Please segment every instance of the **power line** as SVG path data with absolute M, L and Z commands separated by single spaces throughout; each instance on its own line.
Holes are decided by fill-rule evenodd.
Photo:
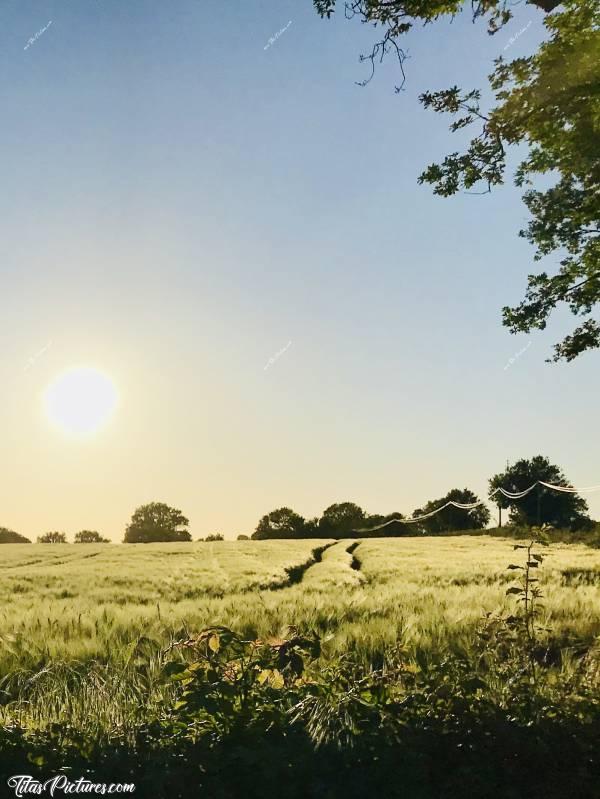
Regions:
M 369 528 L 361 528 L 352 531 L 358 533 L 376 531 L 394 523 L 410 524 L 425 520 L 435 515 L 450 506 L 465 510 L 471 510 L 477 507 L 485 504 L 485 500 L 472 503 L 460 503 L 453 501 L 449 501 L 435 510 L 423 515 L 406 519 L 392 519 L 379 525 Z M 541 481 L 537 481 L 525 490 L 517 492 L 510 492 L 500 486 L 492 492 L 492 496 L 499 493 L 509 499 L 520 499 L 528 494 L 539 485 L 560 492 L 573 494 L 584 492 L 591 492 L 600 490 L 600 485 L 581 488 L 575 488 L 571 486 L 561 486 Z

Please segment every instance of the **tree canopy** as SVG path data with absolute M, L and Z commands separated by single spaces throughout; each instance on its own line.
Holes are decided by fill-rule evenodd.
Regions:
M 134 513 L 125 533 L 124 543 L 178 542 L 183 541 L 191 541 L 191 535 L 188 530 L 189 521 L 180 510 L 171 507 L 164 503 L 154 502 L 139 507 Z
M 101 536 L 97 531 L 83 530 L 75 534 L 74 543 L 110 543 L 110 540 Z
M 503 508 L 510 509 L 509 517 L 511 522 L 518 525 L 526 525 L 549 524 L 555 527 L 576 530 L 589 528 L 593 523 L 588 516 L 588 506 L 584 499 L 576 494 L 556 491 L 539 486 L 520 499 L 512 499 L 494 491 L 500 486 L 512 493 L 524 491 L 538 481 L 565 486 L 571 485 L 560 468 L 550 462 L 548 458 L 538 455 L 529 460 L 521 459 L 501 473 L 494 475 L 489 482 L 489 499 Z M 539 497 L 539 519 L 538 516 L 538 495 Z
M 427 534 L 433 534 L 452 531 L 482 529 L 488 524 L 490 517 L 490 511 L 484 504 L 469 510 L 450 506 L 431 517 L 413 525 L 421 532 Z M 452 489 L 442 498 L 430 501 L 421 508 L 417 508 L 413 513 L 413 517 L 423 516 L 436 510 L 451 501 L 464 504 L 470 504 L 479 502 L 479 498 L 471 491 L 466 489 Z
M 9 543 L 32 543 L 29 539 L 14 531 L 4 527 L 0 527 L 0 544 Z
M 318 524 L 319 534 L 321 537 L 332 538 L 340 538 L 351 537 L 357 527 L 364 526 L 366 515 L 363 509 L 352 502 L 343 502 L 331 505 L 324 510 Z
M 66 533 L 57 531 L 52 531 L 44 534 L 38 537 L 37 542 L 44 544 L 56 544 L 67 543 Z
M 363 537 L 369 536 L 376 537 L 395 537 L 405 535 L 412 535 L 415 531 L 413 525 L 409 524 L 402 524 L 405 518 L 403 514 L 399 512 L 393 512 L 387 515 L 375 514 L 370 514 L 366 516 L 363 523 L 355 529 L 355 533 Z
M 282 507 L 271 512 L 261 518 L 251 538 L 257 540 L 266 539 L 289 538 L 298 538 L 303 537 L 305 521 L 303 517 L 296 513 L 291 509 L 287 507 Z
M 565 0 L 561 10 L 544 17 L 549 36 L 533 55 L 508 62 L 499 56 L 488 81 L 495 98 L 494 108 L 482 109 L 480 88 L 463 90 L 455 86 L 440 91 L 426 92 L 419 98 L 424 107 L 456 117 L 449 128 L 454 132 L 473 126 L 479 127 L 464 153 L 450 153 L 441 164 L 433 164 L 423 171 L 418 182 L 432 184 L 434 193 L 446 197 L 463 190 L 482 188 L 485 192 L 505 182 L 508 150 L 514 146 L 526 154 L 511 177 L 516 185 L 525 189 L 523 199 L 531 217 L 526 228 L 519 233 L 535 247 L 534 261 L 554 253 L 560 258 L 558 271 L 551 275 L 544 271 L 529 277 L 525 298 L 518 306 L 503 308 L 503 323 L 513 333 L 544 329 L 554 308 L 564 305 L 583 320 L 576 328 L 554 347 L 554 360 L 571 360 L 586 350 L 600 346 L 600 323 L 590 315 L 600 298 L 600 6 L 596 0 Z M 403 84 L 405 53 L 397 42 L 417 23 L 429 23 L 443 16 L 453 16 L 466 7 L 471 7 L 474 20 L 486 17 L 490 34 L 496 33 L 514 15 L 508 0 L 478 0 L 468 5 L 461 0 L 351 0 L 346 3 L 346 14 L 384 29 L 383 37 L 376 42 L 371 53 L 360 57 L 373 67 L 391 51 L 399 60 Z M 323 17 L 332 15 L 337 0 L 313 0 L 315 8 Z M 538 0 L 532 4 L 544 12 L 551 12 L 560 4 L 554 0 Z M 534 188 L 535 178 L 543 180 L 543 188 Z

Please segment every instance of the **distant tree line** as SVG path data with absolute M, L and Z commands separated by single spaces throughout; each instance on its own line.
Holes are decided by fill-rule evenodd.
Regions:
M 110 543 L 110 540 L 101 536 L 97 531 L 83 530 L 75 534 L 74 539 L 74 544 L 85 544 L 90 543 L 94 544 L 106 543 Z M 37 542 L 47 544 L 60 544 L 69 543 L 64 532 L 55 531 L 48 532 L 38 537 Z
M 102 537 L 97 531 L 83 530 L 75 534 L 74 539 L 74 544 L 85 543 L 110 543 L 109 539 Z M 37 537 L 37 543 L 47 544 L 68 543 L 67 537 L 64 532 L 56 531 L 49 531 Z M 31 543 L 30 539 L 11 530 L 3 527 L 0 530 L 0 544 L 7 543 Z
M 366 513 L 361 507 L 352 502 L 343 502 L 330 505 L 319 518 L 305 519 L 290 508 L 284 507 L 275 510 L 261 518 L 252 536 L 254 540 L 286 538 L 319 538 L 390 537 L 422 533 L 429 535 L 457 530 L 470 530 L 484 528 L 490 519 L 490 511 L 483 505 L 471 510 L 466 510 L 450 507 L 429 518 L 417 523 L 407 523 L 405 515 L 397 511 L 386 515 Z M 478 501 L 477 496 L 467 489 L 453 489 L 444 497 L 431 501 L 413 512 L 412 517 L 425 515 L 451 500 L 466 504 Z
M 385 515 L 369 514 L 353 502 L 344 502 L 328 506 L 320 518 L 306 519 L 288 507 L 277 508 L 261 518 L 252 536 L 254 540 L 286 538 L 343 538 L 376 536 L 381 537 L 422 534 L 433 535 L 456 531 L 484 529 L 491 519 L 490 510 L 483 504 L 469 510 L 450 506 L 418 522 L 407 522 L 407 518 L 400 511 Z M 536 456 L 529 460 L 523 459 L 489 479 L 489 499 L 491 503 L 509 511 L 508 522 L 516 526 L 530 526 L 546 524 L 556 528 L 575 531 L 592 529 L 595 523 L 589 518 L 587 502 L 575 493 L 565 493 L 539 486 L 522 498 L 512 499 L 496 491 L 500 486 L 511 493 L 518 493 L 541 481 L 563 486 L 570 485 L 562 470 L 543 456 Z M 475 493 L 466 488 L 450 490 L 445 496 L 432 500 L 414 510 L 408 519 L 427 516 L 451 501 L 463 504 L 472 504 L 481 501 Z
M 442 497 L 430 501 L 413 511 L 408 518 L 398 511 L 386 515 L 369 514 L 353 502 L 335 503 L 326 508 L 320 517 L 306 519 L 289 507 L 280 507 L 263 516 L 251 536 L 252 540 L 320 538 L 385 537 L 421 534 L 432 535 L 464 530 L 485 529 L 492 515 L 485 505 L 470 508 L 444 507 L 441 511 L 433 513 L 451 501 L 465 505 L 479 503 L 477 495 L 468 489 L 455 488 Z M 540 481 L 563 486 L 570 485 L 561 469 L 541 455 L 528 460 L 523 459 L 489 479 L 489 500 L 500 508 L 509 510 L 508 522 L 516 526 L 550 525 L 556 528 L 576 531 L 593 529 L 595 523 L 589 518 L 587 502 L 575 493 L 559 492 L 540 485 L 521 498 L 511 498 L 497 492 L 498 487 L 516 495 Z M 160 502 L 152 502 L 136 509 L 125 532 L 124 543 L 190 542 L 189 521 L 180 510 Z M 82 530 L 75 535 L 73 543 L 110 543 L 96 531 Z M 7 528 L 0 528 L 0 543 L 30 543 L 29 539 Z M 51 531 L 38 537 L 38 543 L 51 544 L 67 543 L 65 532 Z M 222 533 L 213 533 L 198 541 L 217 542 L 225 540 Z M 248 535 L 239 534 L 236 540 L 248 540 Z M 409 519 L 425 517 L 415 522 Z

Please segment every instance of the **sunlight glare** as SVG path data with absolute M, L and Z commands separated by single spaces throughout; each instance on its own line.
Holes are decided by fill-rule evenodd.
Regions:
M 84 367 L 76 367 L 63 372 L 44 391 L 44 406 L 47 417 L 51 423 L 66 433 L 78 436 L 86 436 L 95 433 L 106 425 L 115 412 L 118 398 L 116 388 L 111 378 L 94 368 Z

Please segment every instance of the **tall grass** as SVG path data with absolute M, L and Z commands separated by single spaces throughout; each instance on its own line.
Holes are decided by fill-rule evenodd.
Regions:
M 369 539 L 348 553 L 350 542 L 338 542 L 323 552 L 321 561 L 305 571 L 300 582 L 282 590 L 270 590 L 287 582 L 289 568 L 307 561 L 320 541 L 235 542 L 109 547 L 4 545 L 0 552 L 0 677 L 18 669 L 35 670 L 55 662 L 122 663 L 130 644 L 141 637 L 154 640 L 158 647 L 187 632 L 219 622 L 254 637 L 278 632 L 290 624 L 314 630 L 327 637 L 326 655 L 352 647 L 369 658 L 401 637 L 404 645 L 422 652 L 458 651 L 463 647 L 485 611 L 498 612 L 506 608 L 506 566 L 512 555 L 512 542 L 496 537 L 430 538 Z M 600 552 L 582 545 L 556 544 L 551 547 L 542 578 L 546 592 L 545 621 L 565 644 L 572 638 L 591 640 L 600 633 Z M 360 569 L 352 568 L 353 558 L 359 562 Z
M 487 536 L 350 540 L 345 542 L 287 541 L 99 547 L 3 545 L 0 581 L 0 765 L 12 772 L 17 755 L 25 765 L 38 757 L 41 773 L 50 766 L 122 772 L 133 761 L 148 797 L 187 796 L 187 787 L 173 794 L 173 779 L 204 786 L 204 763 L 218 792 L 223 781 L 222 757 L 232 758 L 228 776 L 238 773 L 237 742 L 261 762 L 263 744 L 276 763 L 300 757 L 294 768 L 296 796 L 304 796 L 303 773 L 317 764 L 326 776 L 338 756 L 341 770 L 351 768 L 343 753 L 313 754 L 313 744 L 352 741 L 361 746 L 372 784 L 387 757 L 387 785 L 403 756 L 417 787 L 441 757 L 455 757 L 447 742 L 459 747 L 473 734 L 462 773 L 477 783 L 482 756 L 488 758 L 492 777 L 526 747 L 536 757 L 537 735 L 546 735 L 549 746 L 573 745 L 569 761 L 590 760 L 598 717 L 596 696 L 600 680 L 600 551 L 578 544 L 554 544 L 546 554 L 539 577 L 545 603 L 538 618 L 539 640 L 527 643 L 527 662 L 514 641 L 505 654 L 502 635 L 514 634 L 506 619 L 516 611 L 514 597 L 505 593 L 516 572 L 505 568 L 513 559 L 513 540 Z M 255 703 L 249 717 L 231 702 L 232 683 L 240 676 L 223 653 L 219 681 L 212 676 L 197 684 L 198 696 L 217 691 L 208 704 L 194 705 L 189 718 L 179 715 L 181 692 L 167 677 L 173 642 L 194 640 L 195 632 L 219 624 L 238 632 L 250 654 L 258 651 L 250 641 L 284 641 L 291 626 L 319 643 L 320 659 L 311 663 L 306 683 L 289 678 L 284 694 L 257 680 L 258 672 L 249 671 Z M 529 686 L 526 663 L 535 671 L 537 655 L 544 658 L 543 682 Z M 531 741 L 515 744 L 514 721 L 525 731 L 534 725 Z M 238 786 L 245 796 L 255 781 L 254 764 Z M 196 736 L 214 728 L 201 747 L 205 761 L 198 761 Z M 567 724 L 564 735 L 551 726 L 558 717 Z M 594 765 L 585 772 L 586 785 L 594 782 Z M 361 775 L 353 772 L 346 780 L 346 791 Z M 273 795 L 279 795 L 281 775 L 275 781 Z M 442 796 L 435 787 L 423 797 Z M 247 688 L 240 684 L 240 696 L 247 698 Z M 445 768 L 435 778 L 444 784 Z M 255 736 L 246 723 L 257 724 Z

